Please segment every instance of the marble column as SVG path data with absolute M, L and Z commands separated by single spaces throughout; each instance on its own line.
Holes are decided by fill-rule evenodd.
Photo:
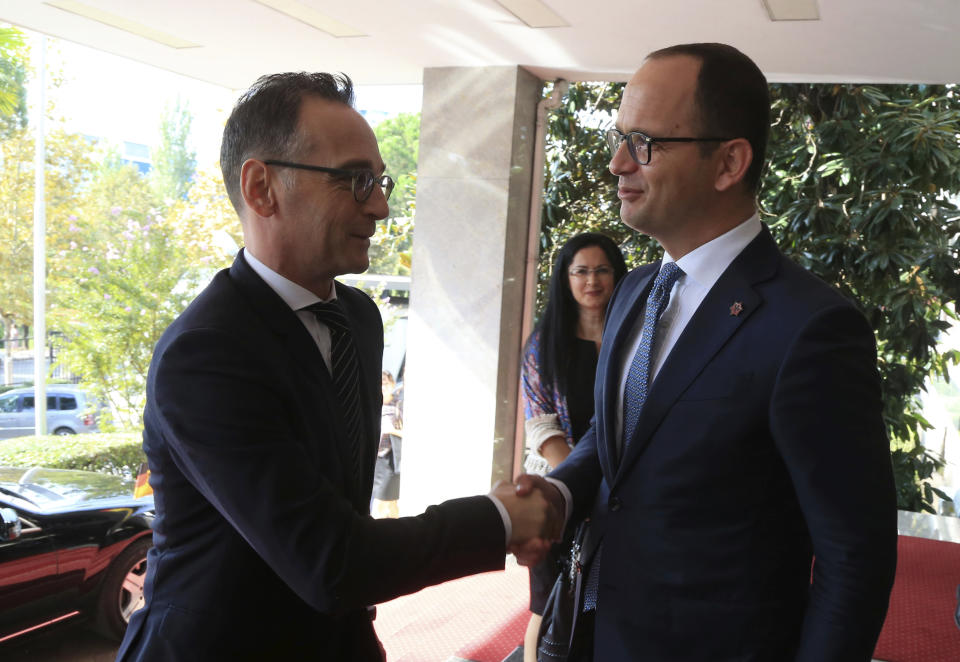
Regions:
M 434 68 L 424 70 L 423 98 L 405 376 L 404 442 L 402 455 L 400 507 L 403 514 L 419 513 L 428 505 L 456 496 L 487 492 L 495 479 L 510 479 L 514 461 L 524 288 L 537 102 L 541 97 L 542 81 L 519 66 L 473 68 Z

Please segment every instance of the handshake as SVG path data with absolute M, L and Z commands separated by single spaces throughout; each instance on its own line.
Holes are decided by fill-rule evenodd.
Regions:
M 497 498 L 507 510 L 513 530 L 506 550 L 515 555 L 521 565 L 530 566 L 537 564 L 545 557 L 552 544 L 562 539 L 565 522 L 565 506 L 563 497 L 557 487 L 539 476 L 524 474 L 518 477 L 516 484 L 500 481 L 491 489 L 491 495 Z

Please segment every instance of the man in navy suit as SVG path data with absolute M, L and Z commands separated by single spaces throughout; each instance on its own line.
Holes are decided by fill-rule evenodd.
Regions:
M 595 387 L 596 419 L 567 460 L 546 479 L 557 486 L 551 497 L 567 507 L 573 521 L 592 515 L 591 538 L 584 547 L 585 570 L 581 631 L 594 636 L 584 652 L 598 662 L 788 662 L 865 662 L 870 660 L 886 611 L 896 565 L 896 505 L 872 331 L 855 304 L 783 256 L 758 218 L 755 201 L 766 147 L 770 108 L 766 79 L 753 62 L 735 48 L 720 44 L 690 44 L 652 52 L 626 86 L 614 129 L 607 136 L 624 224 L 659 241 L 664 260 L 636 269 L 621 282 L 608 307 Z M 520 491 L 544 481 L 522 477 Z M 536 557 L 536 544 L 519 554 Z M 662 316 L 647 312 L 664 302 Z
M 222 271 L 167 330 L 157 345 L 148 378 L 144 438 L 156 503 L 155 546 L 149 553 L 144 608 L 132 617 L 117 659 L 162 662 L 228 660 L 335 660 L 370 662 L 384 659 L 367 606 L 461 575 L 503 568 L 506 544 L 536 536 L 555 537 L 562 518 L 550 518 L 542 495 L 528 503 L 506 485 L 488 495 L 447 501 L 417 517 L 376 521 L 367 514 L 380 431 L 382 324 L 377 307 L 363 292 L 334 281 L 335 275 L 365 271 L 376 221 L 385 217 L 391 185 L 370 126 L 352 107 L 352 85 L 346 76 L 299 73 L 263 77 L 239 99 L 224 129 L 221 163 L 226 189 L 242 223 L 245 245 L 230 269 Z

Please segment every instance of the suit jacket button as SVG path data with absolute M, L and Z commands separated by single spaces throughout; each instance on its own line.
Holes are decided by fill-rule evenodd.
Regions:
M 611 497 L 609 504 L 609 508 L 612 512 L 616 512 L 620 509 L 622 504 L 621 500 L 617 497 Z

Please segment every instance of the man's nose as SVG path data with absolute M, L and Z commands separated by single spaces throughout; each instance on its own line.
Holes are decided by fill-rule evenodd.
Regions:
M 629 152 L 629 148 L 626 146 L 625 141 L 621 140 L 617 149 L 612 156 L 609 165 L 609 171 L 613 174 L 618 176 L 625 173 L 631 172 L 638 167 L 636 163 L 631 156 Z
M 384 189 L 378 182 L 374 184 L 373 189 L 365 204 L 368 211 L 378 220 L 384 220 L 389 214 L 389 207 Z

